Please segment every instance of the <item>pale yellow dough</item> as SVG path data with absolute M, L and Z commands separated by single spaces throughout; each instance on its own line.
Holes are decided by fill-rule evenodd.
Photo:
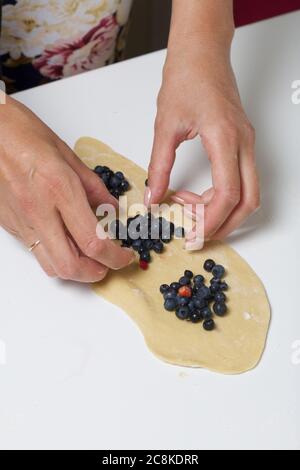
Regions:
M 110 272 L 106 280 L 91 287 L 100 296 L 117 305 L 131 317 L 140 329 L 150 350 L 158 357 L 167 362 L 183 366 L 200 367 L 226 374 L 238 374 L 254 368 L 258 363 L 264 350 L 270 319 L 270 308 L 264 287 L 255 273 L 243 259 L 228 245 L 221 243 L 211 243 L 201 252 L 186 252 L 183 248 L 183 240 L 173 240 L 161 255 L 153 255 L 154 260 L 148 271 L 142 271 L 136 263 L 125 269 L 117 272 Z M 173 282 L 179 278 L 185 269 L 189 269 L 196 273 L 203 273 L 203 263 L 208 258 L 213 258 L 218 263 L 224 265 L 227 271 L 227 281 L 230 286 L 228 293 L 228 303 L 229 313 L 225 318 L 216 318 L 217 328 L 214 332 L 204 332 L 202 325 L 178 320 L 175 315 L 164 310 L 162 298 L 159 289 L 160 284 Z M 115 170 L 123 171 L 130 181 L 132 189 L 127 193 L 130 203 L 142 202 L 146 172 L 134 163 L 118 154 L 101 142 L 90 138 L 82 138 L 76 143 L 75 152 L 88 167 L 93 168 L 98 164 L 106 165 Z

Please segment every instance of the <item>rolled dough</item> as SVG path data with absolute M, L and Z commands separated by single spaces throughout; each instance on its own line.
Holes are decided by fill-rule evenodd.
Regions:
M 173 240 L 166 248 L 162 255 L 153 255 L 153 261 L 148 271 L 142 271 L 136 263 L 120 271 L 110 272 L 105 280 L 91 286 L 96 294 L 117 305 L 131 317 L 140 329 L 150 350 L 159 358 L 169 363 L 185 366 L 200 367 L 226 374 L 236 374 L 245 372 L 255 367 L 258 363 L 264 350 L 270 319 L 270 307 L 263 284 L 252 269 L 234 250 L 224 243 L 217 242 L 209 243 L 201 252 L 188 252 L 183 249 L 183 240 Z M 158 287 L 164 283 L 168 284 L 178 279 L 186 268 L 197 274 L 203 274 L 203 263 L 208 258 L 213 258 L 217 263 L 225 266 L 227 273 L 226 279 L 231 289 L 227 292 L 229 312 L 225 318 L 216 318 L 217 328 L 212 332 L 205 332 L 202 325 L 178 320 L 175 315 L 164 310 L 162 298 Z M 128 159 L 119 155 L 103 143 L 94 139 L 83 137 L 76 143 L 75 152 L 88 167 L 93 168 L 98 164 L 106 165 L 115 171 L 122 170 L 132 185 L 128 193 L 129 203 L 142 202 L 146 172 Z

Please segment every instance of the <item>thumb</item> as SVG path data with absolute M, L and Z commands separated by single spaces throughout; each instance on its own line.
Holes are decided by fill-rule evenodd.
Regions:
M 155 132 L 150 164 L 148 170 L 148 184 L 145 191 L 144 204 L 148 207 L 152 204 L 157 204 L 163 199 L 169 185 L 170 175 L 175 160 L 176 152 L 176 142 L 175 137 L 168 129 L 167 131 L 162 128 L 158 128 Z

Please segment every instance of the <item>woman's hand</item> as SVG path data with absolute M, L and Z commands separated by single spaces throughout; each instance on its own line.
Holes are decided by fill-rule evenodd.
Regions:
M 94 282 L 104 279 L 108 269 L 119 269 L 129 264 L 134 256 L 131 250 L 121 248 L 108 239 L 100 240 L 96 234 L 97 219 L 91 208 L 103 202 L 117 206 L 117 202 L 109 193 L 98 177 L 81 162 L 67 145 L 62 141 L 26 107 L 8 97 L 6 105 L 0 105 L 0 224 L 7 230 L 19 238 L 28 247 L 39 239 L 41 243 L 32 250 L 44 270 L 49 276 L 84 282 Z
M 176 149 L 184 141 L 200 136 L 211 164 L 213 187 L 200 196 L 186 191 L 181 191 L 175 194 L 174 201 L 184 204 L 205 204 L 204 225 L 204 239 L 222 239 L 243 223 L 250 214 L 259 207 L 259 187 L 254 154 L 254 132 L 243 110 L 230 61 L 230 48 L 231 40 L 218 41 L 209 34 L 194 35 L 186 34 L 178 40 L 170 39 L 168 54 L 164 70 L 162 87 L 159 94 L 157 115 L 155 125 L 155 135 L 149 171 L 148 187 L 145 194 L 145 204 L 161 202 L 168 187 L 170 175 L 175 159 Z M 193 230 L 187 237 L 187 248 L 200 249 L 203 242 Z

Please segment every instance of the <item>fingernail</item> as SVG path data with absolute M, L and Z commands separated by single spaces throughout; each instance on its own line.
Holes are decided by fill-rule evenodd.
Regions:
M 151 190 L 148 186 L 145 191 L 144 198 L 144 204 L 147 208 L 149 206 L 151 197 Z
M 128 263 L 128 265 L 132 264 L 136 259 L 136 256 L 134 251 L 130 248 L 126 248 L 128 247 L 124 248 L 123 249 L 125 250 L 129 252 L 130 252 L 130 253 L 132 256 Z
M 200 250 L 203 248 L 204 244 L 204 240 L 199 238 L 195 238 L 195 239 L 191 241 L 187 241 L 185 244 L 185 249 L 188 251 L 195 251 Z
M 185 203 L 184 199 L 181 198 L 175 195 L 172 195 L 171 198 L 172 200 L 180 204 L 185 204 Z

